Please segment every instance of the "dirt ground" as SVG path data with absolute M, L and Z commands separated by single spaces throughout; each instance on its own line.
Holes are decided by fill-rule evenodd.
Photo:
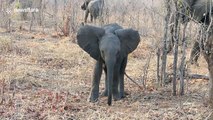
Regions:
M 140 85 L 144 87 L 141 89 L 127 78 L 125 76 L 125 91 L 130 94 L 124 99 L 117 101 L 113 101 L 112 107 L 107 106 L 107 97 L 101 97 L 97 103 L 89 103 L 87 99 L 89 95 L 94 63 L 95 61 L 76 44 L 73 42 L 75 38 L 64 37 L 60 38 L 54 37 L 50 34 L 40 33 L 41 32 L 16 31 L 11 33 L 7 33 L 1 30 L 0 35 L 0 86 L 1 90 L 0 103 L 0 119 L 3 120 L 86 120 L 84 119 L 95 120 L 99 119 L 104 120 L 128 120 L 132 119 L 137 120 L 208 120 L 212 113 L 212 111 L 207 104 L 208 90 L 208 80 L 203 80 L 199 79 L 195 80 L 192 79 L 186 80 L 185 92 L 185 96 L 172 96 L 172 89 L 171 82 L 163 87 L 158 87 L 156 80 L 156 56 L 154 52 L 152 53 L 149 52 L 151 48 L 152 44 L 149 37 L 143 37 L 137 49 L 129 55 L 129 59 L 126 71 L 128 75 Z M 208 75 L 208 73 L 205 60 L 201 57 L 199 60 L 199 66 L 189 66 L 190 73 Z M 143 81 L 144 67 L 148 61 L 148 57 L 151 53 L 151 60 L 149 65 L 147 77 L 145 86 L 143 86 Z M 168 68 L 172 71 L 172 54 L 170 54 L 168 59 L 169 61 Z M 104 91 L 104 74 L 101 81 L 100 91 Z M 187 50 L 187 61 L 189 54 L 190 50 Z

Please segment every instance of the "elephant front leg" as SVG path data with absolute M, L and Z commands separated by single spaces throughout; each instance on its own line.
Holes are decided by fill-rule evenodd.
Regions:
M 121 99 L 120 94 L 118 90 L 119 80 L 119 76 L 118 78 L 119 74 L 119 71 L 120 65 L 119 65 L 115 66 L 115 67 L 113 79 L 113 84 L 112 88 L 113 96 L 114 100 L 118 100 Z
M 98 100 L 99 94 L 99 88 L 100 80 L 102 72 L 102 62 L 98 61 L 97 61 L 95 66 L 93 78 L 92 84 L 91 91 L 89 99 L 90 102 L 96 102 Z
M 124 86 L 124 78 L 125 70 L 127 62 L 127 58 L 127 57 L 123 59 L 125 60 L 123 60 L 120 68 L 119 79 L 119 89 L 120 97 L 123 98 L 125 97 Z
M 90 21 L 93 22 L 93 16 L 94 15 L 90 14 Z
M 84 22 L 87 23 L 87 19 L 89 14 L 89 10 L 87 10 L 86 9 L 85 14 Z
M 118 91 L 118 80 L 119 82 L 118 77 L 115 77 L 113 80 L 112 93 L 113 91 L 113 97 L 115 101 L 118 100 L 120 100 L 121 99 L 120 95 Z M 117 74 L 116 76 L 118 76 Z

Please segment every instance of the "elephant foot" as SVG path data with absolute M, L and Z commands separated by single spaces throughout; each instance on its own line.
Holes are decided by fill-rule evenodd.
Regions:
M 124 98 L 128 95 L 130 94 L 126 92 L 122 92 L 124 93 L 120 93 L 120 97 L 123 98 Z
M 115 101 L 122 99 L 121 98 L 119 94 L 117 94 L 113 95 L 114 102 Z
M 88 100 L 90 102 L 94 103 L 98 101 L 98 98 L 95 98 L 90 96 Z
M 90 102 L 94 103 L 98 101 L 98 99 L 99 95 L 97 94 L 91 94 L 88 100 Z
M 126 96 L 130 94 L 128 93 L 124 91 L 125 92 L 121 92 L 119 96 L 120 97 L 115 97 L 121 99 L 126 97 Z M 101 97 L 107 97 L 108 95 L 108 93 L 105 89 L 103 93 L 101 93 Z

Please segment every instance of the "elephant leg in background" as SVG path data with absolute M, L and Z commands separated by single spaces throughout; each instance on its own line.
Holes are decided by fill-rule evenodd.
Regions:
M 121 65 L 119 75 L 119 93 L 121 98 L 124 98 L 126 93 L 124 91 L 124 78 L 125 70 L 127 63 L 127 57 L 125 57 L 122 62 Z
M 105 87 L 104 92 L 100 95 L 103 96 L 108 96 L 108 90 L 107 77 L 107 69 L 105 65 L 104 64 L 104 68 L 102 69 L 104 69 L 105 77 Z
M 103 65 L 102 61 L 97 61 L 95 66 L 93 78 L 91 90 L 89 101 L 92 102 L 96 102 L 98 100 L 99 94 L 99 88 L 100 80 L 102 72 L 102 63 Z
M 191 51 L 190 58 L 190 59 L 191 64 L 198 64 L 197 61 L 200 55 L 200 48 L 198 40 L 197 42 L 196 40 Z
M 90 16 L 90 21 L 93 22 L 93 17 L 91 13 Z
M 119 78 L 120 65 L 121 66 L 120 64 L 116 64 L 114 68 L 113 80 L 112 89 L 113 96 L 114 100 L 119 100 L 121 98 L 119 92 L 118 92 Z
M 89 10 L 88 9 L 85 11 L 85 15 L 84 22 L 87 23 L 87 19 L 89 14 Z

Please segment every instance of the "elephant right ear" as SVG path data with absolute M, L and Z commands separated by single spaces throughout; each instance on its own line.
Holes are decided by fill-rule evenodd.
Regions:
M 81 26 L 77 33 L 77 42 L 80 47 L 85 51 L 93 58 L 98 61 L 101 56 L 99 48 L 99 41 L 105 33 L 105 30 L 101 28 L 87 25 L 83 26 Z

